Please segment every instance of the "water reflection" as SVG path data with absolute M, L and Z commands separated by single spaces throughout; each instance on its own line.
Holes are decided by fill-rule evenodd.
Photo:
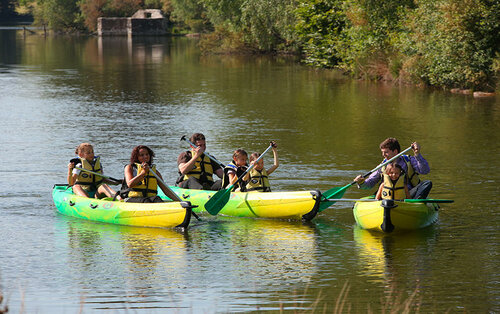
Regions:
M 374 232 L 355 226 L 353 232 L 359 260 L 359 265 L 361 268 L 361 273 L 370 278 L 370 281 L 383 284 L 384 287 L 393 289 L 402 283 L 412 281 L 418 286 L 420 282 L 424 282 L 426 277 L 431 271 L 428 258 L 433 253 L 435 242 L 437 238 L 437 227 L 433 226 L 413 232 L 394 234 L 386 234 Z
M 98 37 L 97 42 L 97 54 L 101 65 L 105 62 L 107 63 L 116 52 L 120 52 L 120 59 L 123 59 L 123 51 L 127 51 L 128 58 L 132 63 L 141 64 L 157 64 L 165 62 L 168 63 L 169 51 L 169 38 L 163 37 L 133 37 L 129 36 L 123 37 L 117 37 L 110 36 L 106 37 Z
M 84 303 L 92 308 L 134 309 L 146 306 L 157 310 L 166 306 L 165 302 L 158 303 L 158 298 L 168 298 L 178 308 L 187 307 L 193 296 L 182 291 L 188 286 L 194 291 L 197 299 L 209 298 L 213 294 L 238 294 L 238 299 L 230 302 L 231 306 L 245 308 L 249 305 L 241 293 L 261 294 L 265 304 L 268 292 L 276 289 L 276 285 L 286 283 L 290 288 L 302 283 L 308 283 L 318 271 L 316 234 L 312 226 L 294 222 L 251 219 L 239 219 L 225 218 L 204 221 L 191 227 L 189 234 L 156 228 L 140 228 L 93 223 L 59 215 L 56 224 L 56 234 L 61 255 L 71 266 L 69 277 L 79 285 L 84 297 Z M 107 291 L 104 295 L 100 291 Z
M 258 219 L 224 219 L 225 223 L 216 223 L 219 227 L 217 232 L 221 232 L 229 241 L 228 249 L 235 267 L 231 268 L 234 277 L 244 277 L 248 275 L 273 285 L 274 280 L 301 282 L 308 282 L 317 269 L 316 258 L 316 236 L 314 230 L 311 226 L 293 222 Z

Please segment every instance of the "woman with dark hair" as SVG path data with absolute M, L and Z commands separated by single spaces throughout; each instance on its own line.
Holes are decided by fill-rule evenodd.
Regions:
M 163 179 L 159 171 L 156 170 L 156 167 L 153 163 L 154 152 L 148 147 L 143 145 L 139 145 L 133 149 L 131 154 L 130 163 L 126 166 L 124 171 L 125 175 L 125 182 L 128 188 L 128 195 L 127 202 L 139 202 L 143 203 L 156 202 L 162 202 L 162 200 L 157 194 L 157 189 L 159 185 L 165 194 L 172 199 L 172 192 L 159 181 L 152 172 L 154 172 L 163 182 Z

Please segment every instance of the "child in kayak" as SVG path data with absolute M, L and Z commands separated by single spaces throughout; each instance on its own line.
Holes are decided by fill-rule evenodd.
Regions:
M 78 156 L 77 158 L 73 158 L 68 165 L 68 185 L 73 187 L 73 192 L 77 195 L 85 197 L 97 198 L 108 197 L 114 197 L 115 191 L 106 184 L 103 177 L 98 176 L 89 172 L 74 168 L 76 167 L 103 174 L 102 167 L 99 156 L 95 156 L 94 153 L 93 146 L 88 143 L 82 143 L 76 148 L 75 152 Z
M 162 176 L 153 163 L 154 152 L 148 147 L 143 145 L 139 145 L 134 148 L 131 154 L 130 162 L 124 169 L 125 180 L 122 189 L 127 195 L 126 202 L 147 203 L 153 203 L 162 202 L 162 200 L 157 194 L 157 189 L 159 185 L 165 195 L 172 199 L 176 197 L 172 192 L 160 182 L 152 172 L 152 171 L 163 181 Z
M 234 184 L 237 180 L 246 170 L 248 165 L 247 163 L 248 155 L 246 151 L 242 149 L 236 149 L 233 154 L 233 159 L 224 169 L 224 176 L 222 182 L 222 189 L 224 189 L 229 185 Z M 243 187 L 247 184 L 243 181 L 242 184 L 239 184 L 235 187 L 240 189 L 242 192 L 245 188 L 241 189 Z
M 380 185 L 376 195 L 376 199 L 389 199 L 396 200 L 411 199 L 407 184 L 407 177 L 404 172 L 401 166 L 396 162 L 392 162 L 387 165 L 382 175 L 382 182 Z
M 276 170 L 279 166 L 277 150 L 277 144 L 273 141 L 271 142 L 274 158 L 274 162 L 273 166 L 266 170 L 264 168 L 264 162 L 262 158 L 259 162 L 255 164 L 254 168 L 245 176 L 243 180 L 247 182 L 245 187 L 246 191 L 252 191 L 271 192 L 268 176 Z M 259 157 L 261 153 L 255 152 L 250 155 L 250 164 L 254 164 Z

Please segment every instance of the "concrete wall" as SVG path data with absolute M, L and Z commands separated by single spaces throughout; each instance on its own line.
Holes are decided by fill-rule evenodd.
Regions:
M 101 17 L 98 18 L 97 27 L 98 35 L 101 36 L 138 35 L 163 35 L 167 33 L 166 29 L 165 18 L 105 18 Z
M 97 26 L 98 34 L 99 36 L 120 35 L 128 35 L 128 22 L 129 18 L 103 18 L 98 18 Z
M 156 18 L 142 19 L 130 18 L 129 23 L 129 29 L 132 35 L 161 35 L 166 34 L 166 29 L 164 23 L 164 18 Z

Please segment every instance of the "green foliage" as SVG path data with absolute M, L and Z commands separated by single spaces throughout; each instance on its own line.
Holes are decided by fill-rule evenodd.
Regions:
M 223 26 L 228 29 L 232 31 L 238 32 L 241 28 L 241 19 L 242 13 L 241 9 L 245 1 L 243 0 L 198 0 L 203 7 L 205 11 L 205 15 L 210 22 L 212 24 L 216 26 Z
M 302 45 L 305 56 L 305 62 L 308 64 L 321 67 L 334 67 L 339 61 L 339 49 L 340 37 L 345 27 L 346 21 L 346 17 L 342 7 L 342 1 L 338 0 L 306 0 L 301 3 L 296 11 L 298 19 L 295 30 Z
M 294 12 L 296 5 L 296 0 L 255 0 L 251 1 L 237 0 L 199 0 L 198 3 L 202 5 L 204 15 L 210 23 L 220 30 L 217 35 L 233 33 L 230 37 L 231 46 L 238 45 L 245 47 L 245 51 L 252 46 L 261 51 L 270 51 L 288 49 L 293 45 L 296 36 L 293 29 L 296 19 Z M 243 42 L 236 45 L 236 39 L 240 40 Z M 220 29 L 224 29 L 223 33 Z
M 81 22 L 79 8 L 75 0 L 38 0 L 37 2 L 35 14 L 35 23 L 48 25 L 51 28 L 56 31 L 79 30 L 83 30 L 83 25 Z
M 295 39 L 295 34 L 293 30 L 293 26 L 296 22 L 295 9 L 295 0 L 255 0 L 244 2 L 241 8 L 242 16 L 241 15 L 242 30 L 243 30 L 248 42 L 253 43 L 260 49 L 266 51 L 285 49 L 292 46 Z
M 495 71 L 493 62 L 500 46 L 500 1 L 476 0 L 423 0 L 419 2 L 419 7 L 408 15 L 409 27 L 409 32 L 403 36 L 398 44 L 400 49 L 408 57 L 404 69 L 414 81 L 420 80 L 430 85 L 437 86 L 492 90 L 495 84 Z
M 171 17 L 172 21 L 178 23 L 182 27 L 183 24 L 189 29 L 193 32 L 200 33 L 207 32 L 213 30 L 212 25 L 206 15 L 206 11 L 201 1 L 197 0 L 171 0 L 171 4 L 173 9 Z
M 301 48 L 306 63 L 314 66 L 325 67 L 338 67 L 356 76 L 380 79 L 394 79 L 443 87 L 451 87 L 493 90 L 500 71 L 500 0 L 19 0 L 18 4 L 32 8 L 37 22 L 47 24 L 55 30 L 82 29 L 94 30 L 98 16 L 130 16 L 140 7 L 161 8 L 175 25 L 175 29 L 184 29 L 192 32 L 211 33 L 202 40 L 201 48 L 219 53 L 236 52 L 252 53 L 291 50 Z M 2 8 L 14 2 L 6 0 L 0 0 Z
M 401 63 L 398 52 L 394 47 L 393 43 L 395 38 L 398 38 L 400 32 L 404 31 L 400 23 L 405 13 L 413 7 L 413 1 L 409 0 L 404 1 L 396 0 L 350 0 L 345 1 L 343 9 L 347 17 L 347 21 L 342 33 L 338 51 L 339 51 L 338 57 L 340 61 L 339 67 L 358 76 L 373 78 L 391 78 L 397 75 L 397 70 Z

